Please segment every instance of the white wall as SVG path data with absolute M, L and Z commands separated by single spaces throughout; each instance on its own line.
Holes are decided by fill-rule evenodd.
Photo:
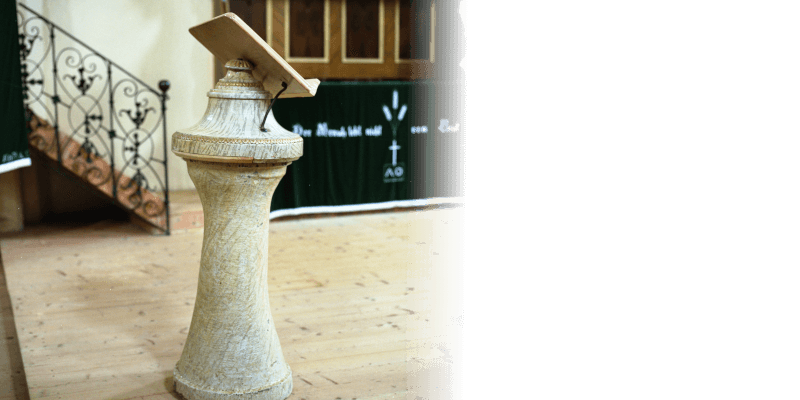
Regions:
M 85 0 L 77 1 L 49 0 L 18 0 L 24 4 L 49 19 L 149 85 L 155 88 L 160 80 L 167 79 L 171 84 L 167 106 L 167 132 L 168 142 L 175 130 L 194 125 L 204 113 L 207 103 L 206 92 L 213 87 L 213 56 L 188 32 L 189 28 L 213 17 L 213 0 Z M 184 190 L 195 188 L 187 175 L 185 162 L 168 151 L 169 183 L 171 190 Z

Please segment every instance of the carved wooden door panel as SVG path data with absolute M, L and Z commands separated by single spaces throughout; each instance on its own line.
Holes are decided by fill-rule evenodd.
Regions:
M 217 0 L 215 13 L 232 12 L 237 14 L 301 75 L 326 80 L 403 80 L 432 78 L 435 58 L 434 38 L 436 33 L 435 1 L 427 0 Z M 222 62 L 217 60 L 217 79 L 222 77 Z

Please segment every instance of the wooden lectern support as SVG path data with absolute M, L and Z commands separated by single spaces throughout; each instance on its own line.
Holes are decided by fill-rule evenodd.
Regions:
M 186 160 L 189 174 L 196 187 L 203 206 L 205 223 L 196 302 L 188 335 L 182 354 L 174 370 L 175 390 L 188 399 L 256 399 L 283 400 L 292 392 L 292 372 L 284 358 L 269 306 L 267 270 L 268 264 L 268 231 L 271 197 L 288 165 L 303 154 L 303 142 L 299 136 L 282 128 L 268 111 L 268 101 L 283 89 L 286 97 L 314 96 L 319 81 L 303 79 L 235 14 L 227 13 L 190 29 L 191 33 L 216 56 L 226 61 L 226 74 L 208 94 L 209 102 L 205 115 L 195 126 L 175 132 L 172 137 L 172 152 Z

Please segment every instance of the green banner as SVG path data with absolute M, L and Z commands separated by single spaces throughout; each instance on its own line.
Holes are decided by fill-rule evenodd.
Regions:
M 18 26 L 17 21 L 16 2 L 7 1 L 1 6 L 0 15 L 0 57 L 4 62 L 0 64 L 0 118 L 3 122 L 4 129 L 0 135 L 0 173 L 22 167 L 29 166 L 30 162 L 25 122 L 22 95 L 22 83 Z
M 452 163 L 459 161 L 445 156 L 439 161 L 438 155 L 460 152 L 461 129 L 445 118 L 437 110 L 434 83 L 425 82 L 322 82 L 314 98 L 278 100 L 273 109 L 276 120 L 285 128 L 302 136 L 304 141 L 304 155 L 292 164 L 273 196 L 272 210 L 305 207 L 351 205 L 402 200 L 463 196 L 463 187 L 445 182 Z

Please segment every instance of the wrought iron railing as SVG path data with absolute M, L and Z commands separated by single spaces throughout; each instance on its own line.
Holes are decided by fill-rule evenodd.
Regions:
M 117 203 L 163 231 L 169 235 L 169 202 L 166 131 L 166 93 L 170 85 L 165 79 L 159 82 L 159 91 L 154 89 L 75 37 L 23 4 L 17 6 L 22 77 L 23 99 L 30 120 L 30 146 L 43 152 L 53 160 L 109 196 Z

